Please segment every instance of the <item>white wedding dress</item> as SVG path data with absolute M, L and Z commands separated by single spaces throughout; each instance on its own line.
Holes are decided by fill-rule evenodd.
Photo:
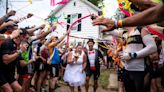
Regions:
M 83 54 L 81 54 L 76 62 L 76 63 L 71 64 L 67 64 L 66 69 L 64 75 L 64 81 L 69 83 L 69 85 L 74 87 L 83 86 L 85 83 L 86 76 L 85 72 L 82 72 L 83 68 L 83 58 L 84 52 L 81 53 Z M 74 50 L 73 52 L 72 50 L 73 56 L 74 59 L 75 54 Z

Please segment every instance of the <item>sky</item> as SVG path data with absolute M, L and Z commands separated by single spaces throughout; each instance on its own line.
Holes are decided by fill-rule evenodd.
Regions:
M 9 7 L 10 9 L 8 10 L 12 10 L 12 9 L 17 11 L 17 13 L 15 17 L 11 17 L 14 19 L 17 19 L 22 16 L 26 16 L 29 13 L 33 13 L 34 15 L 33 17 L 20 23 L 19 24 L 20 27 L 23 27 L 35 25 L 37 26 L 42 24 L 43 23 L 45 22 L 43 20 L 48 16 L 51 11 L 52 10 L 56 8 L 51 6 L 50 5 L 50 0 L 31 0 L 34 2 L 31 4 L 27 1 L 29 0 L 9 0 Z M 105 2 L 107 16 L 105 17 L 109 17 L 109 18 L 114 15 L 115 12 L 118 6 L 117 2 L 115 1 L 117 0 L 104 0 L 104 4 Z M 5 1 L 7 0 L 1 0 L 4 2 L 0 3 L 0 8 L 1 14 L 0 12 L 0 17 L 4 15 L 5 13 Z

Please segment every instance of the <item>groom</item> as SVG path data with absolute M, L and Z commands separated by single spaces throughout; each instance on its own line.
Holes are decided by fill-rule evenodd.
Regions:
M 89 48 L 86 52 L 87 58 L 86 74 L 87 77 L 86 78 L 86 83 L 85 88 L 86 92 L 88 92 L 89 86 L 89 81 L 92 75 L 93 75 L 94 79 L 94 92 L 96 92 L 96 91 L 98 87 L 98 80 L 100 73 L 100 59 L 101 59 L 105 62 L 104 58 L 103 57 L 103 56 L 99 50 L 93 48 L 94 44 L 95 43 L 93 39 L 89 39 L 87 43 Z

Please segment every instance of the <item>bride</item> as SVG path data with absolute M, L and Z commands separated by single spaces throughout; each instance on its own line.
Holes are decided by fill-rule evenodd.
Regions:
M 68 83 L 69 83 L 69 84 L 71 91 L 72 92 L 74 92 L 74 87 L 78 87 L 78 91 L 82 91 L 81 90 L 80 86 L 83 86 L 85 83 L 86 74 L 85 74 L 84 70 L 86 66 L 86 55 L 82 49 L 83 49 L 81 45 L 80 45 L 76 46 L 76 47 L 75 51 L 73 51 L 68 54 L 67 63 L 68 63 L 66 67 L 66 70 L 64 74 L 64 81 Z

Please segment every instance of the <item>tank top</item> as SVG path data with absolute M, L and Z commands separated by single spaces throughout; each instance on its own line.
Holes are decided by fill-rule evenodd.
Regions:
M 59 64 L 60 63 L 60 59 L 59 52 L 58 48 L 54 48 L 53 51 L 54 55 L 53 55 L 51 64 Z
M 126 41 L 126 46 L 127 47 L 123 48 L 123 52 L 131 53 L 136 52 L 143 49 L 144 47 L 142 40 L 141 34 L 137 28 L 134 32 L 131 32 L 128 36 L 127 34 L 129 33 L 126 33 L 122 36 L 125 37 L 125 38 L 127 42 Z M 145 70 L 144 59 L 145 58 L 136 58 L 138 59 L 133 59 L 128 62 L 125 62 L 125 69 L 129 71 L 143 71 Z

